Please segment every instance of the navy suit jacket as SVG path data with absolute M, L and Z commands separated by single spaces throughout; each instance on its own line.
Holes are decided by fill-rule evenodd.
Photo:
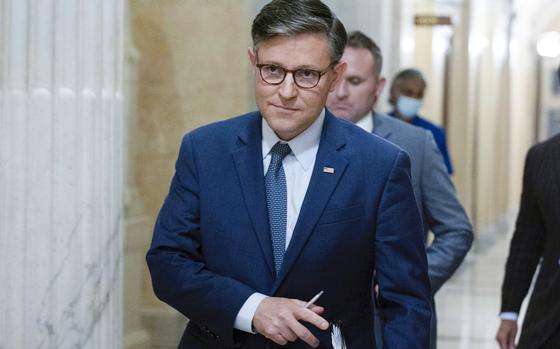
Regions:
M 375 269 L 382 294 L 385 320 L 384 335 L 387 348 L 428 348 L 431 309 L 430 291 L 421 219 L 416 205 L 410 178 L 410 162 L 407 154 L 395 145 L 336 118 L 327 110 L 312 177 L 279 275 L 275 276 L 271 241 L 266 210 L 260 113 L 256 112 L 202 127 L 186 135 L 183 140 L 170 190 L 157 219 L 152 243 L 147 258 L 156 295 L 190 319 L 179 348 L 275 348 L 275 344 L 258 334 L 250 334 L 233 329 L 234 319 L 247 298 L 254 292 L 275 296 L 308 300 L 320 290 L 325 291 L 318 304 L 326 308 L 324 316 L 328 321 L 339 323 L 349 348 L 375 348 L 371 278 Z M 321 348 L 331 348 L 330 331 L 322 331 L 312 327 L 312 332 L 321 340 Z M 308 348 L 305 343 L 296 341 L 285 348 Z M 334 173 L 325 172 L 324 167 L 334 168 Z

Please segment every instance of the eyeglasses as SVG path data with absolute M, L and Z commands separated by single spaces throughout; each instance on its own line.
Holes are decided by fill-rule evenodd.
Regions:
M 326 74 L 333 64 L 331 63 L 324 72 L 305 68 L 294 70 L 289 70 L 274 64 L 257 64 L 256 67 L 260 70 L 260 75 L 263 81 L 271 85 L 279 85 L 284 81 L 287 74 L 291 73 L 294 81 L 297 86 L 301 88 L 308 89 L 313 88 L 317 86 L 322 76 Z

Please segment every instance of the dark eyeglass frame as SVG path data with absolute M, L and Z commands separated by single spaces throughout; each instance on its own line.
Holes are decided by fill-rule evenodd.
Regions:
M 306 89 L 311 89 L 316 87 L 319 83 L 323 75 L 324 75 L 337 63 L 332 61 L 324 71 L 320 71 L 312 69 L 306 68 L 302 68 L 294 70 L 289 70 L 279 65 L 275 64 L 256 64 L 256 66 L 259 70 L 260 76 L 262 80 L 266 83 L 270 85 L 279 85 L 283 83 L 288 73 L 292 73 L 292 78 L 294 82 L 299 88 Z M 301 86 L 297 81 L 295 75 L 298 71 L 309 71 L 320 74 L 318 79 L 314 86 Z M 265 79 L 262 72 L 262 67 L 273 66 L 281 69 L 284 71 L 284 75 L 282 79 L 278 82 L 272 83 Z

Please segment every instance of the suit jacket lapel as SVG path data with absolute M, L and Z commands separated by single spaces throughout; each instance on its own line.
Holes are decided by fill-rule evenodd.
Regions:
M 252 222 L 253 228 L 268 266 L 271 276 L 275 274 L 273 263 L 273 255 L 266 209 L 266 203 L 264 187 L 263 162 L 262 152 L 261 117 L 257 112 L 254 117 L 239 134 L 238 148 L 233 151 L 232 154 L 237 172 L 248 214 Z
M 289 246 L 285 254 L 282 266 L 273 288 L 272 293 L 276 292 L 281 283 L 291 268 L 304 247 L 313 231 L 316 224 L 345 170 L 348 163 L 346 159 L 340 152 L 346 142 L 346 136 L 343 128 L 336 125 L 338 121 L 327 109 L 320 143 L 312 175 Z M 325 167 L 334 168 L 334 173 L 323 172 Z

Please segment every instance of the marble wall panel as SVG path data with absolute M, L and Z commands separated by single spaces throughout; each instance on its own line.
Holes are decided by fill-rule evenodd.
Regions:
M 122 151 L 123 135 L 122 54 L 125 8 L 122 1 L 112 1 L 8 0 L 1 3 L 0 33 L 2 49 L 0 53 L 1 86 L 0 123 L 0 252 L 3 261 L 0 268 L 3 290 L 0 300 L 0 348 L 119 348 L 122 341 Z

